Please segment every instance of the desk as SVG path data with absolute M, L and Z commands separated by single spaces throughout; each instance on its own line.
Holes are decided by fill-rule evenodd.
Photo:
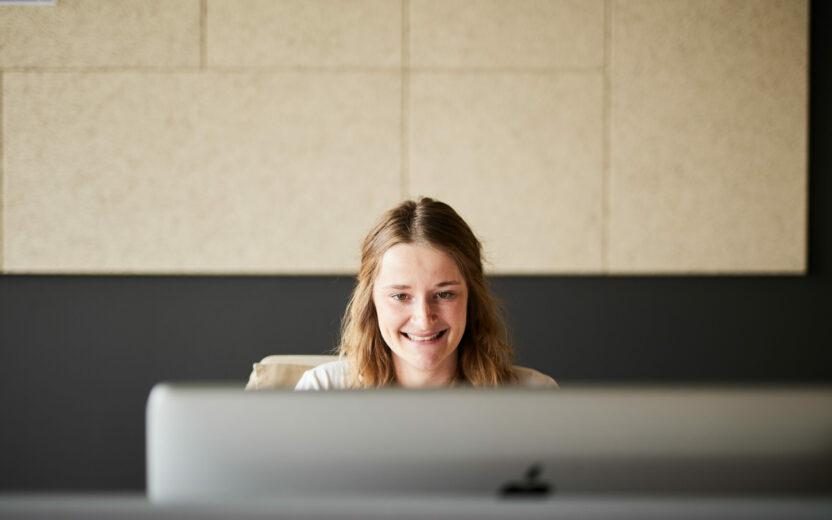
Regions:
M 0 519 L 38 520 L 42 519 L 117 520 L 161 519 L 206 520 L 233 519 L 254 520 L 265 519 L 402 520 L 436 518 L 456 520 L 524 519 L 641 520 L 647 519 L 696 520 L 774 519 L 783 520 L 829 520 L 832 516 L 832 497 L 800 499 L 792 498 L 711 498 L 581 497 L 554 497 L 538 500 L 505 500 L 465 497 L 360 497 L 313 499 L 283 499 L 268 503 L 207 505 L 151 505 L 142 494 L 0 494 Z

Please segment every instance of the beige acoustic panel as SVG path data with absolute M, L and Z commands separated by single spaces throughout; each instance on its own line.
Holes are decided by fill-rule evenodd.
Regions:
M 799 0 L 713 0 L 641 1 L 631 0 L 613 3 L 611 90 L 611 168 L 609 230 L 609 270 L 621 273 L 800 273 L 806 270 L 807 212 L 807 2 Z
M 55 5 L 27 6 L 14 6 L 0 5 L 0 67 L 122 67 L 133 66 L 156 67 L 198 66 L 200 53 L 200 19 L 199 0 L 58 0 Z
M 21 273 L 343 273 L 357 270 L 360 241 L 379 214 L 400 200 L 400 78 L 394 74 L 253 74 L 11 73 L 4 77 L 5 127 L 4 209 L 5 271 Z
M 602 78 L 600 74 L 457 74 L 417 73 L 411 77 L 411 194 L 437 197 L 455 207 L 483 241 L 490 271 L 498 273 L 534 273 L 599 272 L 601 268 L 602 108 Z
M 401 0 L 249 0 L 207 0 L 207 64 L 213 66 L 246 67 L 289 66 L 310 67 L 398 67 L 401 63 L 402 7 Z
M 410 0 L 410 42 L 411 64 L 416 67 L 600 67 L 603 63 L 604 35 L 604 5 L 602 0 Z

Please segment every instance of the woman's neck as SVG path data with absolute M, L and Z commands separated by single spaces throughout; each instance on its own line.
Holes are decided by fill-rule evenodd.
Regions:
M 430 388 L 449 387 L 453 385 L 456 380 L 457 374 L 457 367 L 456 356 L 448 356 L 453 359 L 443 365 L 432 371 L 422 371 L 415 369 L 394 358 L 394 364 L 396 375 L 398 385 L 404 388 Z

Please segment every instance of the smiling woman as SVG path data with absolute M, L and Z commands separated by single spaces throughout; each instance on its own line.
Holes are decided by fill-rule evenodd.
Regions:
M 295 390 L 322 390 L 344 388 L 370 388 L 396 385 L 407 388 L 444 387 L 465 384 L 476 386 L 495 386 L 514 384 L 528 386 L 557 387 L 552 378 L 531 369 L 512 366 L 513 353 L 504 324 L 483 273 L 480 243 L 464 220 L 447 204 L 428 198 L 406 201 L 385 213 L 363 241 L 361 265 L 356 285 L 344 316 L 339 350 L 340 360 L 322 365 L 305 372 Z
M 467 286 L 459 269 L 453 259 L 442 250 L 427 245 L 400 243 L 384 252 L 373 290 L 373 301 L 382 338 L 392 352 L 397 381 L 402 386 L 409 387 L 450 385 L 456 378 L 458 361 L 455 353 L 466 328 L 467 304 Z

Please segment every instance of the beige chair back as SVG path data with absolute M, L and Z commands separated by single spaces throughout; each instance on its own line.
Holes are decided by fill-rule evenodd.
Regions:
M 337 360 L 339 356 L 331 355 L 271 355 L 264 358 L 259 362 L 253 364 L 253 368 L 245 390 L 255 390 L 285 388 L 294 388 L 300 378 L 304 372 L 321 364 Z

